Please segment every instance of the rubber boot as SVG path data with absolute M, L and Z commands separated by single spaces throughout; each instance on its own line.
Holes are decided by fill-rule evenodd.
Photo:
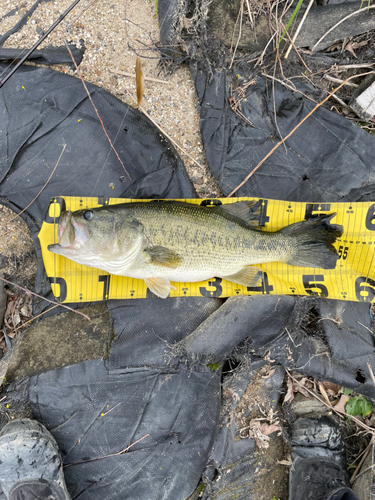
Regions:
M 359 500 L 351 489 L 346 469 L 346 457 L 345 446 L 336 422 L 328 416 L 322 416 L 318 418 L 298 418 L 292 429 L 292 464 L 289 479 L 289 500 Z
M 42 424 L 34 420 L 26 419 L 20 419 L 9 422 L 0 433 L 0 483 L 6 498 L 10 500 L 72 500 L 66 488 L 58 445 L 53 437 Z

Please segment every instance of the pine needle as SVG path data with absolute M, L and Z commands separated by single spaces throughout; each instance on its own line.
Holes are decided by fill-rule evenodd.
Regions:
M 143 95 L 144 89 L 144 79 L 142 71 L 142 65 L 141 60 L 138 56 L 136 59 L 135 73 L 136 75 L 136 81 L 137 101 L 137 107 L 139 107 L 141 103 Z

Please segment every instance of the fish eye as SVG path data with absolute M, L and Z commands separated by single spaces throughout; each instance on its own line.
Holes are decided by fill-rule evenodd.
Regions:
M 91 210 L 86 210 L 83 214 L 84 219 L 88 221 L 92 219 L 94 214 L 93 213 Z

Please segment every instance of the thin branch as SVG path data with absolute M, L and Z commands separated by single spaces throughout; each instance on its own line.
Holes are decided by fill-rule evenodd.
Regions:
M 314 2 L 314 0 L 310 0 L 310 1 L 303 16 L 299 25 L 297 28 L 295 33 L 288 48 L 284 57 L 286 59 L 287 59 L 297 37 L 299 33 L 312 6 Z
M 167 85 L 171 85 L 171 82 L 164 80 L 157 79 L 150 77 L 148 77 L 144 76 L 144 80 L 150 81 L 158 83 L 166 84 Z M 113 70 L 112 69 L 108 70 L 112 73 L 117 74 L 124 76 L 133 78 L 134 80 L 134 74 L 121 71 L 117 70 Z
M 61 305 L 62 304 L 57 304 L 46 310 L 36 316 L 33 317 L 28 320 L 10 332 L 9 333 L 8 335 L 10 335 L 14 333 L 29 323 L 30 323 L 39 317 L 45 314 L 55 308 Z
M 375 386 L 375 379 L 373 371 L 370 363 L 368 362 L 367 361 L 367 366 L 372 380 L 373 382 L 374 388 Z
M 302 63 L 309 72 L 311 74 L 312 74 L 312 70 L 308 67 L 294 43 L 294 42 L 291 38 L 288 32 L 285 34 L 287 35 L 292 47 L 293 47 L 298 56 Z
M 360 9 L 357 11 L 355 11 L 343 18 L 326 32 L 311 49 L 311 53 L 313 53 L 315 49 L 327 35 L 343 22 L 352 17 L 365 10 L 366 9 Z M 375 5 L 371 6 L 368 6 L 366 10 L 369 10 L 375 8 Z
M 234 59 L 237 49 L 242 33 L 242 29 L 243 11 L 243 0 L 241 0 L 240 15 L 239 33 L 235 48 L 233 54 L 232 59 L 230 64 L 229 69 L 231 69 L 234 61 Z
M 100 122 L 104 132 L 109 142 L 111 147 L 116 155 L 125 172 L 128 176 L 130 180 L 132 180 L 124 165 L 119 156 L 111 141 L 111 140 L 106 130 L 103 122 L 101 118 L 95 105 L 94 104 L 90 94 L 85 83 L 71 51 L 68 45 L 65 35 L 63 35 L 63 38 L 68 51 L 78 74 L 81 80 L 90 101 L 93 107 Z
M 146 435 L 136 441 L 124 449 L 118 452 L 104 456 L 78 462 L 74 463 L 66 464 L 63 465 L 63 469 L 72 465 L 76 465 L 90 462 L 107 458 L 114 456 L 120 455 L 125 453 L 131 448 L 138 443 L 147 437 L 149 437 L 149 434 L 146 434 Z
M 335 99 L 338 102 L 344 107 L 352 111 L 350 107 L 341 99 L 337 96 L 335 95 L 330 96 Z
M 141 105 L 139 108 L 145 115 L 173 144 L 175 146 L 178 148 L 186 155 L 198 166 L 202 169 L 202 165 L 197 161 L 180 145 L 170 137 L 162 127 L 155 121 L 153 119 Z
M 350 483 L 353 483 L 356 478 L 357 474 L 361 467 L 368 454 L 370 451 L 375 440 L 375 434 L 373 434 L 369 444 L 368 445 L 363 455 L 354 472 L 350 479 Z
M 227 196 L 228 198 L 238 191 L 263 164 L 274 152 L 286 140 L 308 119 L 311 115 L 331 97 L 348 81 L 354 78 L 371 74 L 375 73 L 374 71 L 370 71 L 362 74 L 349 77 L 322 101 L 318 104 L 301 120 L 283 140 L 279 141 L 276 145 L 258 164 L 234 190 Z
M 15 286 L 20 289 L 27 293 L 31 294 L 43 300 L 48 302 L 62 307 L 70 311 L 80 315 L 84 317 L 90 321 L 90 319 L 88 316 L 81 312 L 73 309 L 68 306 L 46 298 L 20 286 L 12 282 L 11 282 L 0 276 L 0 280 L 1 280 L 8 284 Z
M 333 77 L 327 74 L 326 73 L 323 77 L 327 80 L 331 81 L 335 83 L 342 83 L 345 82 L 341 79 Z M 359 85 L 349 82 L 348 81 L 345 85 L 355 88 L 359 87 L 357 86 Z
M 366 430 L 374 436 L 375 436 L 375 433 L 373 428 L 369 426 L 368 426 L 362 422 L 354 416 L 348 414 L 344 411 L 340 411 L 329 405 L 322 399 L 317 396 L 314 391 L 313 391 L 302 384 L 294 377 L 293 376 L 287 368 L 285 368 L 286 372 L 290 378 L 305 390 L 308 392 L 320 402 L 333 411 L 341 417 L 346 417 L 351 419 L 357 423 L 358 425 Z
M 78 19 L 97 1 L 98 0 L 92 0 L 92 2 L 85 7 L 81 12 L 81 13 L 76 16 L 72 21 L 65 29 L 65 30 L 69 30 Z
M 330 68 L 330 70 L 337 71 L 345 71 L 348 69 L 357 69 L 373 67 L 375 63 L 374 61 L 374 63 L 358 64 L 339 65 L 335 65 Z
M 260 73 L 267 78 L 273 79 L 287 88 L 293 91 L 293 92 L 297 92 L 304 96 L 307 99 L 317 104 L 315 100 L 307 96 L 307 95 L 288 84 L 277 78 L 272 76 L 265 73 Z
M 53 175 L 58 165 L 65 150 L 66 146 L 66 144 L 62 144 L 63 148 L 57 161 L 57 162 L 50 175 L 46 182 L 39 192 L 29 204 L 21 211 L 12 218 L 8 223 L 12 222 L 30 207 L 33 202 L 35 201 L 45 188 L 49 182 Z

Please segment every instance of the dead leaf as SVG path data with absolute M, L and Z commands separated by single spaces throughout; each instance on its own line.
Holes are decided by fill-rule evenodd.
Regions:
M 329 406 L 331 406 L 331 403 L 328 396 L 324 386 L 322 383 L 319 383 L 319 389 L 324 399 Z
M 303 377 L 294 387 L 294 392 L 299 392 L 305 396 L 306 398 L 310 398 L 311 396 L 307 390 L 303 387 L 308 380 L 309 384 L 311 382 L 305 377 Z
M 333 45 L 325 49 L 324 52 L 331 52 L 338 49 L 341 49 L 341 44 L 333 44 Z
M 350 52 L 355 58 L 357 58 L 356 54 L 355 54 L 352 42 L 347 42 L 349 43 L 345 46 L 345 50 Z
M 335 410 L 340 412 L 342 413 L 346 413 L 345 407 L 347 402 L 349 398 L 350 397 L 343 394 L 342 394 L 338 403 L 334 406 Z
M 289 376 L 287 379 L 287 392 L 285 396 L 283 404 L 292 402 L 294 398 L 293 387 L 293 382 L 291 378 Z
M 365 41 L 357 42 L 352 42 L 352 44 L 351 44 L 353 49 L 357 49 L 368 44 L 368 40 L 363 40 Z
M 288 466 L 288 467 L 292 465 L 292 461 L 290 457 L 289 459 L 285 460 L 280 460 L 282 461 L 277 460 L 277 462 L 278 464 Z
M 276 369 L 277 368 L 274 368 L 270 370 L 267 374 L 262 377 L 265 379 L 267 379 L 275 373 Z
M 274 432 L 280 431 L 282 430 L 280 426 L 271 424 L 272 425 L 267 424 L 263 424 L 261 427 L 261 431 L 263 435 L 267 436 Z
M 328 395 L 332 396 L 333 397 L 339 397 L 339 396 L 342 391 L 343 387 L 337 384 L 330 382 L 322 382 L 321 384 L 323 385 Z
M 135 73 L 136 75 L 136 81 L 137 101 L 137 107 L 139 107 L 141 103 L 143 95 L 144 89 L 144 79 L 142 71 L 142 65 L 141 60 L 138 56 L 136 59 Z

